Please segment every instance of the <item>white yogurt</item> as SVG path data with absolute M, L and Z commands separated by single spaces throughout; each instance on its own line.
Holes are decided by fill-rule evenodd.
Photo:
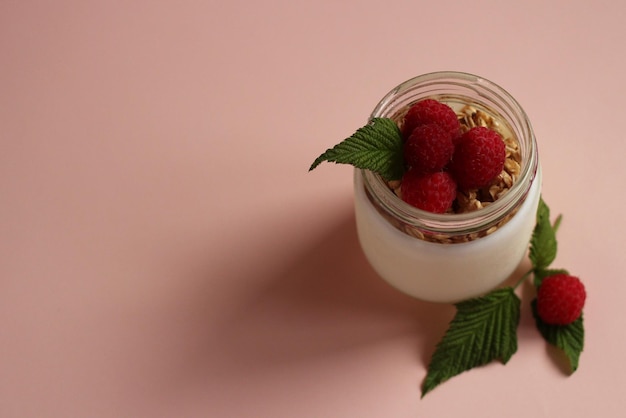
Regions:
M 355 207 L 357 231 L 362 248 L 368 260 L 376 272 L 385 280 L 400 291 L 420 299 L 437 302 L 453 302 L 480 295 L 497 287 L 511 275 L 526 253 L 535 223 L 537 208 L 540 196 L 541 174 L 537 173 L 526 199 L 512 218 L 490 235 L 469 242 L 453 244 L 445 244 L 430 242 L 413 237 L 395 228 L 379 213 L 365 193 L 361 171 L 355 169 Z

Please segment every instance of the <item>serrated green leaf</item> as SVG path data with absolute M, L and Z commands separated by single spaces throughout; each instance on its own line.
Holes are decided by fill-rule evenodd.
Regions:
M 534 277 L 533 282 L 534 286 L 538 288 L 541 284 L 544 279 L 550 276 L 558 274 L 569 274 L 568 270 L 562 269 L 539 269 L 534 271 Z
M 379 173 L 385 180 L 396 180 L 401 178 L 403 173 L 402 140 L 401 134 L 397 125 L 393 120 L 386 118 L 373 118 L 369 124 L 360 128 L 351 136 L 323 153 L 314 161 L 309 170 L 309 172 L 325 161 L 352 165 L 358 168 L 370 170 Z
M 571 372 L 573 373 L 578 369 L 580 355 L 584 348 L 584 327 L 582 314 L 576 321 L 568 325 L 553 325 L 543 322 L 537 313 L 536 304 L 536 298 L 532 303 L 532 309 L 538 330 L 543 337 L 548 343 L 557 347 L 562 350 L 565 355 L 568 359 L 571 367 Z
M 486 364 L 498 358 L 504 365 L 517 350 L 517 337 L 516 332 L 520 317 L 520 300 L 511 287 L 497 289 L 482 297 L 467 300 L 456 304 L 457 312 L 444 336 L 437 346 L 429 364 L 427 375 L 422 386 L 422 396 L 450 378 L 470 369 Z
M 540 200 L 537 212 L 537 219 L 530 243 L 529 257 L 535 271 L 544 270 L 553 262 L 556 257 L 557 251 L 557 243 L 555 230 L 550 221 L 550 211 L 548 207 L 542 199 Z

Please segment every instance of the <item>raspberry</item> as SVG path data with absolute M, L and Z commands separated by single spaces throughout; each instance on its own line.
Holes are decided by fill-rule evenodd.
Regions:
M 405 139 L 409 137 L 414 129 L 419 126 L 435 123 L 441 126 L 454 139 L 458 138 L 461 132 L 460 123 L 454 110 L 447 105 L 436 100 L 430 99 L 424 99 L 412 105 L 405 116 L 402 132 Z
M 456 195 L 456 184 L 453 178 L 446 172 L 439 172 L 423 174 L 414 169 L 410 169 L 403 175 L 401 186 L 401 196 L 403 200 L 411 205 L 423 210 L 435 213 L 444 213 L 451 207 Z
M 408 138 L 404 145 L 404 158 L 407 165 L 422 173 L 428 173 L 442 170 L 450 160 L 454 151 L 454 146 L 451 135 L 437 124 L 429 124 L 416 127 Z
M 495 131 L 485 127 L 474 127 L 461 136 L 457 142 L 455 150 L 449 167 L 460 187 L 464 189 L 479 188 L 486 186 L 501 172 L 504 166 L 506 155 L 505 145 L 500 135 Z
M 571 323 L 580 317 L 586 298 L 586 292 L 584 286 L 580 280 L 576 277 L 565 274 L 557 274 L 544 279 L 538 290 L 536 307 L 538 316 L 546 323 L 556 325 L 566 325 Z

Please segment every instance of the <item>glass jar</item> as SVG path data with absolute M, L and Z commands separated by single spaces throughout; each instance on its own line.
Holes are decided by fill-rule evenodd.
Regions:
M 536 213 L 541 191 L 541 175 L 534 133 L 525 112 L 513 97 L 493 82 L 474 75 L 456 72 L 438 72 L 419 76 L 402 83 L 387 94 L 376 106 L 370 117 L 385 117 L 400 121 L 410 105 L 425 98 L 432 98 L 448 104 L 458 113 L 468 105 L 492 118 L 517 144 L 520 161 L 516 177 L 508 190 L 494 201 L 484 207 L 466 213 L 436 214 L 418 209 L 402 201 L 379 175 L 367 170 L 355 169 L 354 179 L 356 224 L 360 244 L 370 264 L 383 279 L 401 291 L 420 299 L 437 302 L 454 302 L 484 294 L 502 284 L 515 270 L 526 253 L 536 220 Z

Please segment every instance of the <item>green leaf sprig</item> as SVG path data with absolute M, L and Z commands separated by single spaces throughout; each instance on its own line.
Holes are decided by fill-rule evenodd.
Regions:
M 568 274 L 566 270 L 549 268 L 557 255 L 557 244 L 556 233 L 562 218 L 558 216 L 554 224 L 550 224 L 550 210 L 541 198 L 537 212 L 537 220 L 530 243 L 529 256 L 532 267 L 515 285 L 497 289 L 481 297 L 471 299 L 455 304 L 457 311 L 442 339 L 438 344 L 429 364 L 427 374 L 422 385 L 422 397 L 440 384 L 461 373 L 486 364 L 494 360 L 499 360 L 505 365 L 517 350 L 517 338 L 516 333 L 520 317 L 520 300 L 514 291 L 517 287 L 533 274 L 533 284 L 537 290 L 544 278 L 556 274 L 563 273 Z M 584 331 L 582 314 L 575 322 L 563 326 L 544 323 L 536 314 L 536 298 L 530 303 L 538 331 L 547 342 L 561 349 L 569 361 L 572 373 L 578 368 L 579 358 L 584 346 Z
M 400 131 L 395 121 L 388 118 L 373 118 L 370 123 L 358 129 L 354 134 L 323 153 L 310 166 L 309 171 L 313 170 L 324 161 L 352 165 L 358 168 L 371 170 L 378 173 L 386 180 L 396 180 L 401 178 L 403 173 L 402 139 Z
M 550 223 L 550 210 L 542 198 L 539 203 L 537 214 L 537 221 L 531 241 L 529 256 L 532 264 L 533 284 L 537 290 L 545 278 L 557 274 L 569 274 L 568 270 L 549 268 L 556 257 L 557 249 L 556 233 L 562 220 L 562 215 L 558 216 L 553 224 Z M 571 373 L 575 372 L 578 368 L 580 355 L 584 348 L 584 335 L 583 314 L 571 324 L 565 325 L 554 325 L 543 322 L 536 312 L 536 297 L 531 303 L 534 318 L 539 332 L 548 343 L 557 347 L 563 352 L 569 361 Z

